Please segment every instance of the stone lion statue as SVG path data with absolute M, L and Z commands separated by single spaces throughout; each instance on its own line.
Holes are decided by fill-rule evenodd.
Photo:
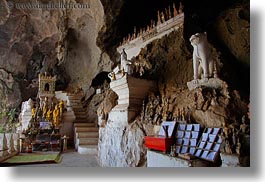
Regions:
M 194 80 L 197 80 L 202 78 L 206 80 L 207 80 L 212 77 L 217 77 L 215 65 L 214 60 L 212 57 L 211 51 L 207 40 L 207 33 L 205 32 L 203 33 L 197 33 L 191 36 L 190 41 L 194 49 L 193 54 L 193 62 L 194 76 Z M 203 71 L 203 75 L 202 73 Z

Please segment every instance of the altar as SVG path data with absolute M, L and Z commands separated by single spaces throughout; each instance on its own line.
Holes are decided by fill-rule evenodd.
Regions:
M 48 151 L 62 151 L 63 142 L 62 135 L 60 132 L 63 125 L 63 114 L 66 110 L 65 105 L 66 105 L 64 100 L 56 98 L 55 89 L 56 76 L 52 76 L 46 73 L 43 75 L 39 74 L 39 89 L 38 94 L 36 99 L 30 99 L 22 104 L 22 115 L 23 117 L 23 112 L 27 112 L 30 117 L 25 118 L 24 116 L 22 119 L 22 136 L 20 139 L 20 152 L 25 152 L 29 153 L 37 151 L 45 152 Z

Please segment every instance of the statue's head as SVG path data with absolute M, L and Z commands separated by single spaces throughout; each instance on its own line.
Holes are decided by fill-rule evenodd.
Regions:
M 203 33 L 197 33 L 191 36 L 190 41 L 193 46 L 198 45 L 201 41 L 206 39 L 207 35 L 207 33 L 205 32 Z

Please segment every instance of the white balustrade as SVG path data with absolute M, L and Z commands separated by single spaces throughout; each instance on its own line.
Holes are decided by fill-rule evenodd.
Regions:
M 0 162 L 2 162 L 9 158 L 10 158 L 18 153 L 19 153 L 19 141 L 18 143 L 19 138 L 19 134 L 15 133 L 0 133 Z

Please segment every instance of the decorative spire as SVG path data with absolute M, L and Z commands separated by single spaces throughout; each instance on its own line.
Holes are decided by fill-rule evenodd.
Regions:
M 183 13 L 183 6 L 181 2 L 180 1 L 179 9 L 179 13 Z
M 175 18 L 178 14 L 178 12 L 175 6 L 175 2 L 173 5 L 173 14 Z
M 163 12 L 161 12 L 161 22 L 164 23 L 165 21 L 165 17 Z
M 157 25 L 161 24 L 161 20 L 160 13 L 161 12 L 157 11 L 157 19 L 158 17 Z
M 168 19 L 171 19 L 172 17 L 170 6 L 168 8 Z
M 134 26 L 133 39 L 137 38 L 136 37 L 136 27 Z
M 169 18 L 167 8 L 165 8 L 165 20 L 167 21 Z

